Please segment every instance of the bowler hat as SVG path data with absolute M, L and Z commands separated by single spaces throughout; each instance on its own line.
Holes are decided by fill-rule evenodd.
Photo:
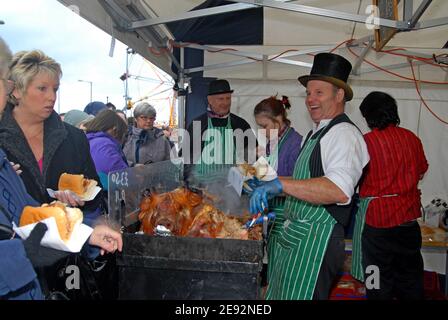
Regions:
M 231 90 L 230 86 L 228 81 L 223 79 L 216 79 L 218 80 L 213 80 L 209 85 L 208 95 L 212 95 L 228 93 L 233 93 L 233 90 Z
M 314 58 L 314 60 L 310 75 L 302 76 L 297 79 L 303 86 L 307 86 L 308 81 L 313 80 L 320 80 L 329 82 L 342 89 L 345 91 L 345 97 L 346 101 L 350 101 L 353 97 L 353 92 L 351 88 L 347 83 L 348 78 L 352 69 L 351 63 L 343 57 L 339 55 L 331 53 L 319 53 Z

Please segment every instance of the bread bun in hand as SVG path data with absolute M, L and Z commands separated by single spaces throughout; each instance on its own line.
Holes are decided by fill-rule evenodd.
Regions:
M 58 190 L 70 190 L 72 191 L 82 198 L 90 189 L 97 186 L 97 181 L 89 179 L 84 178 L 84 175 L 80 174 L 73 174 L 63 173 L 59 179 L 58 186 Z
M 19 223 L 21 227 L 27 225 L 32 224 L 51 217 L 55 218 L 58 229 L 61 238 L 65 243 L 69 240 L 76 225 L 82 223 L 83 218 L 83 214 L 81 210 L 77 208 L 70 208 L 61 202 L 55 201 L 50 204 L 44 204 L 40 207 L 36 207 L 26 206 L 23 211 Z

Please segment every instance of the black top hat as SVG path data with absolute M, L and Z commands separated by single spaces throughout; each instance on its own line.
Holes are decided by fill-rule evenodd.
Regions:
M 348 78 L 352 69 L 351 63 L 343 57 L 339 55 L 331 53 L 319 53 L 314 58 L 314 60 L 310 75 L 298 77 L 298 79 L 302 85 L 306 87 L 309 80 L 320 80 L 332 83 L 345 91 L 345 97 L 346 101 L 350 101 L 353 97 L 353 92 L 351 88 L 347 83 Z
M 213 80 L 209 85 L 208 95 L 212 95 L 228 93 L 233 93 L 233 90 L 231 90 L 229 83 L 227 80 L 219 79 L 215 80 Z

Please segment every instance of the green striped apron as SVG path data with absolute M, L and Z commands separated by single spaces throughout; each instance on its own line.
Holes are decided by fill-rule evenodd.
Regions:
M 286 198 L 284 196 L 280 196 L 269 200 L 269 211 L 275 213 L 275 219 L 269 233 L 267 248 L 268 264 L 267 274 L 267 278 L 268 282 L 272 275 L 273 269 L 273 264 L 276 259 L 276 249 L 278 238 L 280 234 L 285 220 L 283 214 L 284 206 Z M 277 150 L 271 150 L 271 154 L 267 159 L 272 168 L 276 168 L 278 161 L 278 155 L 289 135 L 292 131 L 291 128 L 288 128 L 281 138 L 278 144 Z
M 208 181 L 214 179 L 213 173 L 218 171 L 235 162 L 235 156 L 233 130 L 231 124 L 231 120 L 229 115 L 226 127 L 214 127 L 210 117 L 208 119 L 208 125 L 204 139 L 205 143 L 201 155 L 201 159 L 195 166 L 195 175 L 198 179 Z
M 288 196 L 285 204 L 284 215 L 285 221 L 278 239 L 276 258 L 273 263 L 271 276 L 266 295 L 266 299 L 287 300 L 312 300 L 320 269 L 334 225 L 336 221 L 326 210 L 323 206 L 316 205 Z M 318 141 L 318 137 L 312 137 L 306 142 L 301 151 L 295 166 L 293 179 L 307 179 L 311 178 L 309 163 L 311 155 Z
M 360 202 L 358 210 L 356 216 L 355 220 L 355 224 L 352 242 L 352 253 L 351 274 L 354 278 L 360 281 L 364 282 L 364 272 L 362 264 L 362 235 L 365 223 L 367 210 L 370 203 L 373 199 L 392 197 L 399 196 L 396 194 L 389 195 L 385 195 L 378 197 L 368 197 L 360 198 Z
M 364 271 L 362 265 L 362 233 L 364 228 L 367 209 L 370 202 L 373 198 L 369 197 L 364 198 L 360 198 L 360 202 L 355 218 L 355 224 L 353 233 L 352 244 L 352 249 L 351 274 L 354 278 L 360 281 L 364 282 Z

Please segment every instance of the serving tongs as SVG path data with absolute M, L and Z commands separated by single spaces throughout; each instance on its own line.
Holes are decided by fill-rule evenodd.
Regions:
M 263 238 L 266 239 L 267 237 L 269 220 L 274 220 L 275 218 L 275 213 L 273 212 L 269 212 L 268 214 L 268 209 L 263 206 L 263 212 L 259 212 L 255 215 L 253 217 L 251 221 L 246 223 L 244 227 L 248 229 L 252 228 L 255 224 L 262 224 L 262 230 Z

